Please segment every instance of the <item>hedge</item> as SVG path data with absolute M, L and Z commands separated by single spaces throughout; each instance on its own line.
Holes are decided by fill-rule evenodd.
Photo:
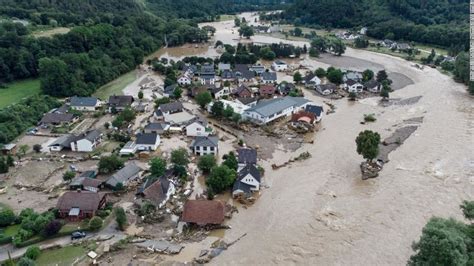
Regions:
M 12 242 L 12 237 L 10 236 L 0 236 L 0 245 L 7 244 Z

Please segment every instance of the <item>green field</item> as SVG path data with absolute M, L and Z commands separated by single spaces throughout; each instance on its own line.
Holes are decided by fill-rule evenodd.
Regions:
M 233 20 L 237 17 L 234 15 L 223 14 L 222 16 L 221 14 L 218 21 L 224 21 Z
M 86 256 L 86 251 L 83 247 L 77 246 L 68 246 L 62 248 L 56 249 L 52 249 L 43 251 L 36 261 L 36 265 L 56 265 L 63 266 L 61 265 L 67 266 L 72 265 L 75 260 L 84 256 Z
M 136 71 L 130 71 L 105 85 L 98 89 L 93 95 L 94 96 L 104 100 L 108 99 L 108 97 L 115 94 L 116 95 L 122 95 L 123 93 L 122 91 L 125 87 L 136 79 Z
M 17 81 L 10 83 L 6 84 L 6 88 L 0 88 L 0 108 L 3 108 L 12 104 L 18 102 L 22 99 L 40 93 L 40 79 L 30 79 L 28 80 Z

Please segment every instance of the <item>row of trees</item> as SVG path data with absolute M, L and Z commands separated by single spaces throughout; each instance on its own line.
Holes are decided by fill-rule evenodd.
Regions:
M 229 154 L 224 155 L 224 160 L 220 166 L 217 165 L 216 159 L 214 155 L 204 155 L 200 157 L 198 163 L 198 167 L 203 173 L 207 175 L 206 180 L 206 184 L 208 187 L 208 198 L 212 199 L 214 195 L 222 192 L 230 188 L 233 184 L 237 176 L 237 172 L 238 162 L 236 157 L 234 153 L 230 152 Z
M 317 36 L 317 35 L 312 38 L 310 52 L 309 51 L 310 56 L 317 57 L 321 53 L 331 52 L 338 56 L 342 55 L 345 51 L 346 50 L 346 46 L 341 39 L 333 37 L 325 37 Z

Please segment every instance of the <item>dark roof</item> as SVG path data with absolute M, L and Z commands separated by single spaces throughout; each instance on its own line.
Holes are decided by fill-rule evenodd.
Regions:
M 174 91 L 178 86 L 178 84 L 174 84 L 170 85 L 164 88 L 164 92 L 168 94 L 170 94 L 174 92 Z
M 255 72 L 247 70 L 243 70 L 241 71 L 236 71 L 236 76 L 239 77 L 250 80 L 251 79 L 255 78 Z
M 282 94 L 288 94 L 297 87 L 292 83 L 285 82 L 281 82 L 278 86 L 278 91 Z
M 166 127 L 167 129 L 168 124 L 164 123 L 149 123 L 149 124 L 145 126 L 145 130 L 165 130 Z
M 351 86 L 359 82 L 356 81 L 351 79 L 348 79 L 345 83 L 349 86 Z
M 199 70 L 198 69 L 196 65 L 187 65 L 183 67 L 183 71 L 189 71 L 193 73 L 195 73 Z
M 75 136 L 71 134 L 66 134 L 68 135 L 64 135 L 58 138 L 52 143 L 48 146 L 60 146 L 66 148 L 70 148 L 70 143 L 74 141 L 76 137 Z
M 247 71 L 249 70 L 249 66 L 245 64 L 235 64 L 234 70 L 238 71 L 240 72 Z
M 133 101 L 133 97 L 128 95 L 113 95 L 109 97 L 109 99 L 108 104 L 112 106 L 121 107 L 125 107 L 131 105 Z
M 85 133 L 79 134 L 81 135 L 76 136 L 75 141 L 82 139 L 86 139 L 92 142 L 96 140 L 100 137 L 101 133 L 99 130 L 92 130 Z
M 253 177 L 259 182 L 261 181 L 261 177 L 260 172 L 254 164 L 248 164 L 240 170 L 237 174 L 237 180 L 239 180 L 239 181 L 249 174 Z
M 214 136 L 210 136 L 206 137 L 202 136 L 198 136 L 192 141 L 191 146 L 192 147 L 217 147 L 218 145 L 218 137 Z
M 155 205 L 161 204 L 165 199 L 170 186 L 170 182 L 166 175 L 159 178 L 148 178 L 141 188 L 139 190 L 137 194 L 141 194 L 143 197 L 151 202 Z
M 214 65 L 215 64 L 205 64 L 201 66 L 201 70 L 200 73 L 201 77 L 203 75 L 207 75 L 211 74 L 213 75 L 215 74 Z
M 185 125 L 188 126 L 196 122 L 197 122 L 205 127 L 208 125 L 208 121 L 203 117 L 197 116 L 187 122 Z
M 137 134 L 137 138 L 135 142 L 136 144 L 153 145 L 155 144 L 158 137 L 158 134 L 154 133 L 139 133 L 141 134 Z
M 224 70 L 221 75 L 222 78 L 225 79 L 235 79 L 236 77 L 236 76 L 235 72 L 228 70 Z
M 277 80 L 277 76 L 276 72 L 263 72 L 262 75 L 261 74 L 263 80 L 268 80 L 275 81 Z
M 247 184 L 239 181 L 240 180 L 236 180 L 234 183 L 232 190 L 234 192 L 238 190 L 241 190 L 246 196 L 250 196 L 252 193 L 251 189 L 253 186 Z
M 322 112 L 323 112 L 323 108 L 322 106 L 308 105 L 305 107 L 305 111 L 308 112 L 315 114 L 318 117 L 320 117 Z
M 324 91 L 324 90 L 328 89 L 332 91 L 333 91 L 337 89 L 337 85 L 332 83 L 327 83 L 329 84 L 321 84 L 316 86 L 320 91 Z
M 252 94 L 252 91 L 247 87 L 243 85 L 242 85 L 237 88 L 236 89 L 234 92 L 234 94 L 240 95 L 242 92 L 246 90 Z
M 62 210 L 68 210 L 72 208 L 78 208 L 83 211 L 95 211 L 99 208 L 99 204 L 105 195 L 106 194 L 93 192 L 85 191 L 68 191 L 63 194 L 58 200 L 57 205 L 57 209 Z
M 163 104 L 158 107 L 158 109 L 165 113 L 168 112 L 175 112 L 182 111 L 183 107 L 182 103 L 180 102 L 170 102 L 172 103 Z
M 94 97 L 72 97 L 70 101 L 70 105 L 73 106 L 84 106 L 95 107 L 97 104 L 98 99 Z
M 63 113 L 63 114 L 68 112 L 69 108 L 70 107 L 66 104 L 63 104 L 63 105 L 55 110 L 54 113 Z
M 83 172 L 79 175 L 79 177 L 83 177 L 94 178 L 96 176 L 96 172 L 92 170 L 88 170 Z
M 256 97 L 244 97 L 242 98 L 237 98 L 237 100 L 243 104 L 247 105 L 248 104 L 255 102 L 258 100 Z
M 63 113 L 46 113 L 43 117 L 40 123 L 44 124 L 59 123 L 69 122 L 73 121 L 74 117 L 74 115 L 73 114 Z
M 224 209 L 224 205 L 221 201 L 201 200 L 188 200 L 184 205 L 181 221 L 189 223 L 194 223 L 200 225 L 215 224 L 219 224 L 223 223 L 225 213 Z
M 364 84 L 365 87 L 368 88 L 374 88 L 380 86 L 380 83 L 376 80 L 373 79 L 369 81 Z
M 124 183 L 139 173 L 142 169 L 133 163 L 130 163 L 121 169 L 113 175 L 109 177 L 106 181 L 107 184 L 113 187 L 120 183 Z
M 255 149 L 247 148 L 241 148 L 237 150 L 238 156 L 238 161 L 239 163 L 248 164 L 256 164 L 257 162 L 257 152 Z
M 98 188 L 103 182 L 103 181 L 98 179 L 87 177 L 82 176 L 78 176 L 73 179 L 72 180 L 69 184 L 70 187 L 75 186 L 91 187 Z

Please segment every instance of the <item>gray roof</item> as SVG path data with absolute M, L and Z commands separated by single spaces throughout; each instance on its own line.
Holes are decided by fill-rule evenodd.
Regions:
M 169 125 L 165 123 L 149 123 L 149 124 L 145 126 L 145 130 L 165 130 L 168 126 L 169 128 Z
M 369 81 L 364 84 L 365 87 L 368 88 L 374 88 L 380 86 L 380 83 L 376 80 L 373 79 Z
M 235 192 L 238 190 L 241 190 L 246 196 L 250 196 L 252 193 L 251 189 L 252 187 L 252 186 L 242 182 L 238 180 L 237 179 L 234 183 L 232 191 Z
M 247 70 L 238 70 L 240 71 L 236 71 L 236 76 L 242 78 L 251 80 L 249 79 L 252 79 L 256 77 L 255 72 Z
M 238 156 L 238 161 L 239 163 L 248 164 L 256 164 L 257 162 L 257 152 L 255 149 L 247 148 L 241 148 L 237 150 Z
M 219 63 L 218 68 L 220 70 L 229 70 L 231 69 L 231 65 L 229 64 L 223 63 Z
M 350 86 L 354 85 L 355 84 L 360 83 L 358 81 L 350 79 L 348 79 L 345 83 Z
M 186 123 L 186 126 L 190 125 L 196 122 L 197 122 L 205 127 L 208 125 L 208 121 L 203 117 L 200 117 L 198 116 L 190 120 Z
M 158 109 L 165 113 L 168 112 L 177 112 L 182 110 L 183 108 L 183 106 L 181 102 L 170 102 L 172 103 L 163 104 L 158 107 Z
M 156 143 L 158 136 L 158 134 L 154 133 L 139 133 L 141 134 L 137 134 L 137 138 L 135 142 L 137 144 L 149 145 L 153 145 Z
M 45 124 L 57 123 L 70 122 L 74 119 L 74 115 L 73 114 L 63 113 L 46 113 L 43 117 L 40 123 Z
M 346 72 L 343 77 L 344 81 L 351 80 L 359 81 L 362 80 L 363 76 L 361 73 L 352 71 L 348 71 L 350 72 Z
M 93 142 L 94 141 L 98 139 L 100 137 L 101 133 L 99 130 L 94 130 L 78 135 L 75 139 L 75 140 L 86 139 Z
M 130 163 L 111 176 L 106 180 L 106 184 L 111 185 L 109 186 L 115 187 L 117 184 L 122 183 L 122 184 L 126 182 L 130 179 L 138 174 L 142 169 L 133 163 Z
M 94 97 L 72 97 L 70 101 L 70 105 L 73 106 L 80 106 L 87 107 L 85 106 L 94 107 L 98 104 L 97 103 L 98 99 Z
M 191 146 L 192 147 L 217 147 L 218 145 L 218 141 L 219 141 L 217 136 L 207 136 L 209 137 L 198 136 L 192 141 Z
M 322 106 L 308 105 L 305 107 L 305 111 L 308 112 L 315 114 L 318 117 L 320 117 L 322 112 L 323 112 L 323 108 Z
M 178 84 L 174 84 L 170 85 L 164 88 L 164 92 L 168 94 L 170 94 L 174 92 L 174 91 L 178 86 Z
M 257 168 L 254 164 L 248 164 L 240 170 L 237 174 L 237 180 L 241 180 L 242 179 L 248 174 L 249 174 L 253 177 L 259 182 L 261 181 L 261 177 L 260 173 Z
M 75 136 L 71 134 L 66 134 L 68 135 L 64 135 L 58 138 L 52 143 L 48 146 L 60 146 L 65 148 L 69 148 L 72 141 L 74 141 L 75 137 Z
M 237 98 L 238 101 L 245 105 L 247 105 L 251 103 L 257 102 L 258 98 L 254 97 L 243 97 L 241 98 Z
M 131 104 L 133 101 L 133 97 L 128 95 L 113 95 L 109 97 L 109 99 L 108 104 L 112 106 L 121 107 L 125 107 L 131 105 Z
M 275 81 L 277 80 L 277 76 L 276 72 L 263 72 L 262 75 L 261 74 L 263 80 L 268 80 Z
M 255 112 L 265 117 L 267 117 L 293 106 L 294 107 L 300 106 L 306 103 L 311 102 L 303 97 L 284 97 L 282 98 L 277 98 L 265 101 L 261 101 L 255 106 L 245 111 L 246 112 Z
M 227 79 L 235 79 L 236 77 L 236 76 L 235 72 L 234 72 L 230 70 L 224 70 L 221 75 L 222 78 Z
M 205 64 L 201 66 L 201 70 L 200 75 L 207 74 L 213 74 L 213 75 L 215 74 L 214 65 L 215 64 Z

